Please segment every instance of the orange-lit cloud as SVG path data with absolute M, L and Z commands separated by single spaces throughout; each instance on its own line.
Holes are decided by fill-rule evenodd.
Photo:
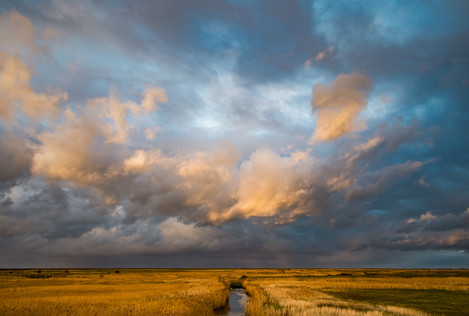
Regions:
M 372 83 L 370 78 L 358 73 L 350 74 L 339 74 L 329 87 L 322 84 L 316 84 L 313 89 L 313 98 L 311 102 L 313 110 L 318 112 L 315 131 L 310 141 L 329 141 L 337 139 L 346 134 L 364 127 L 362 124 L 356 122 L 357 117 L 362 108 L 367 104 L 367 99 Z
M 38 53 L 47 53 L 47 46 L 39 45 L 36 41 L 42 38 L 37 33 L 29 19 L 23 16 L 16 11 L 4 11 L 0 16 L 0 119 L 8 121 L 11 124 L 16 113 L 22 113 L 33 119 L 37 119 L 43 117 L 51 117 L 56 115 L 59 102 L 67 99 L 67 93 L 59 91 L 54 91 L 46 93 L 38 93 L 34 91 L 30 84 L 33 72 L 30 66 L 27 65 L 24 59 L 29 58 Z
M 157 102 L 166 103 L 168 100 L 165 89 L 158 87 L 150 87 L 143 92 L 143 98 L 141 106 L 143 109 L 145 114 L 147 114 L 151 112 L 160 108 L 157 106 Z
M 327 57 L 331 56 L 332 55 L 334 51 L 334 47 L 333 46 L 329 46 L 328 48 L 323 51 L 319 52 L 315 57 L 314 59 L 316 62 L 320 62 L 321 61 Z
M 216 147 L 208 152 L 196 152 L 189 156 L 183 158 L 178 165 L 178 173 L 182 178 L 182 188 L 187 198 L 186 203 L 190 206 L 198 206 L 204 213 L 223 212 L 228 206 L 233 197 L 233 193 L 236 177 L 236 164 L 239 158 L 239 153 L 235 147 L 226 143 L 223 147 Z
M 49 117 L 53 115 L 57 115 L 57 107 L 59 102 L 67 99 L 67 93 L 61 92 L 55 92 L 48 94 L 36 93 L 30 85 L 32 73 L 31 69 L 21 61 L 19 57 L 8 54 L 4 52 L 0 51 L 0 119 L 12 120 L 15 116 L 15 111 L 20 111 L 33 119 L 37 119 L 41 117 Z
M 268 148 L 262 148 L 257 150 L 251 155 L 249 160 L 242 163 L 240 168 L 236 196 L 236 203 L 227 211 L 217 214 L 211 214 L 211 219 L 216 222 L 238 217 L 265 217 L 280 216 L 280 221 L 288 221 L 302 214 L 314 211 L 310 196 L 313 161 L 311 157 L 294 154 L 295 158 L 289 157 L 282 157 Z
M 421 215 L 419 219 L 420 222 L 426 222 L 431 221 L 436 219 L 437 217 L 434 215 L 429 211 L 425 212 L 427 213 Z
M 39 53 L 46 53 L 48 49 L 46 46 L 38 44 L 36 41 L 42 37 L 49 37 L 49 34 L 54 31 L 49 29 L 43 36 L 37 32 L 29 19 L 19 13 L 15 10 L 6 11 L 0 14 L 0 45 L 1 49 L 11 54 L 18 55 L 29 55 Z
M 92 183 L 106 175 L 110 176 L 119 173 L 144 169 L 146 164 L 152 161 L 143 151 L 137 151 L 134 156 L 124 161 L 124 170 L 121 170 L 113 145 L 123 145 L 128 142 L 131 132 L 128 121 L 128 117 L 131 112 L 139 114 L 141 110 L 145 112 L 156 109 L 155 101 L 160 99 L 161 103 L 166 100 L 164 90 L 157 88 L 149 88 L 143 92 L 143 101 L 140 105 L 130 101 L 120 100 L 115 89 L 111 89 L 109 97 L 91 99 L 88 103 L 77 111 L 67 110 L 63 112 L 63 122 L 56 125 L 52 130 L 43 132 L 37 136 L 40 142 L 36 147 L 31 170 L 33 174 L 44 176 L 51 179 L 72 180 L 82 183 Z M 158 93 L 156 98 L 154 95 L 155 91 Z
M 311 69 L 311 64 L 314 62 L 319 63 L 325 59 L 331 57 L 334 52 L 335 48 L 333 46 L 329 46 L 327 49 L 316 54 L 316 56 L 305 61 L 304 65 L 307 70 Z
M 136 150 L 132 156 L 124 160 L 123 164 L 125 172 L 139 173 L 144 172 L 156 164 L 162 159 L 162 153 L 158 150 L 145 151 L 143 150 Z
M 40 143 L 36 148 L 32 163 L 31 172 L 35 175 L 40 175 L 50 179 L 71 180 L 84 184 L 96 181 L 105 174 L 109 166 L 108 160 L 113 154 L 105 149 L 101 126 L 94 120 L 90 113 L 81 113 L 79 115 L 68 109 L 64 114 L 64 123 L 56 125 L 54 130 L 41 133 L 38 137 Z
M 100 118 L 104 118 L 101 122 L 101 127 L 107 143 L 123 144 L 128 142 L 130 134 L 130 129 L 128 121 L 128 117 L 130 113 L 137 116 L 150 113 L 150 112 L 158 109 L 156 101 L 163 103 L 167 102 L 167 98 L 164 89 L 157 87 L 148 87 L 142 94 L 142 102 L 138 104 L 134 102 L 120 99 L 116 89 L 112 88 L 109 97 L 96 98 L 87 102 L 87 111 L 91 111 Z

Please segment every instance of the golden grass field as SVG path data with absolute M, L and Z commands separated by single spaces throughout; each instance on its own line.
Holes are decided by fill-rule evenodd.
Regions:
M 363 270 L 291 269 L 80 269 L 43 269 L 39 270 L 0 270 L 0 315 L 215 315 L 224 315 L 231 285 L 242 285 L 250 298 L 246 311 L 246 315 L 469 315 L 469 270 L 387 270 L 369 269 Z

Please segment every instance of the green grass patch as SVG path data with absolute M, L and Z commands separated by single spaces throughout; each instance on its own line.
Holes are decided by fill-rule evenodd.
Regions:
M 324 291 L 328 294 L 340 299 L 350 300 L 385 306 L 396 306 L 417 309 L 432 314 L 455 315 L 469 315 L 469 291 L 424 290 L 410 290 L 406 289 L 398 290 L 377 289 L 375 290 L 350 290 L 338 292 L 334 291 Z
M 352 306 L 344 306 L 339 304 L 329 303 L 321 303 L 323 304 L 319 304 L 316 306 L 320 308 L 322 307 L 326 307 L 340 309 L 344 310 L 355 311 L 359 312 L 364 313 L 371 311 L 372 311 L 372 309 L 364 307 L 359 306 L 355 306 L 351 305 Z

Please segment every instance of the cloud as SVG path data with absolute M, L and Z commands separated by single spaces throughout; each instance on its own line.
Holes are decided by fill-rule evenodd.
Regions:
M 143 91 L 141 105 L 128 100 L 121 100 L 115 88 L 111 88 L 109 97 L 105 97 L 92 99 L 87 102 L 86 109 L 88 111 L 93 111 L 101 120 L 100 124 L 103 134 L 106 138 L 106 142 L 120 144 L 127 143 L 129 139 L 130 128 L 128 122 L 128 117 L 130 113 L 137 116 L 143 115 L 159 109 L 156 105 L 156 102 L 166 103 L 167 101 L 165 90 L 159 87 L 149 87 Z M 110 120 L 110 123 L 105 123 Z
M 369 138 L 366 142 L 355 144 L 345 149 L 345 153 L 336 161 L 330 163 L 331 170 L 325 173 L 327 177 L 326 183 L 328 188 L 331 192 L 338 191 L 342 191 L 348 189 L 353 184 L 357 182 L 357 177 L 360 176 L 360 170 L 356 170 L 356 165 L 360 163 L 375 151 L 383 143 L 383 137 L 379 135 Z
M 49 117 L 57 115 L 59 102 L 67 99 L 67 93 L 63 92 L 44 94 L 35 92 L 30 85 L 32 74 L 30 68 L 21 61 L 19 57 L 8 54 L 4 52 L 0 51 L 0 119 L 11 120 L 15 117 L 15 111 L 20 111 L 28 116 L 32 119 L 38 119 L 42 117 Z
M 359 73 L 354 73 L 350 74 L 340 74 L 333 81 L 329 87 L 322 84 L 316 84 L 313 88 L 313 98 L 311 102 L 313 111 L 317 111 L 318 113 L 315 131 L 310 141 L 330 141 L 335 140 L 346 134 L 363 128 L 363 124 L 356 123 L 356 119 L 359 113 L 367 103 L 367 99 L 372 83 L 371 79 Z
M 161 152 L 137 150 L 132 156 L 124 161 L 125 170 L 137 176 L 133 181 L 129 208 L 131 216 L 142 217 L 146 208 L 153 213 L 165 216 L 180 216 L 187 220 L 207 224 L 220 225 L 239 218 L 260 218 L 280 224 L 290 222 L 302 215 L 310 215 L 316 212 L 321 212 L 321 206 L 326 198 L 320 184 L 314 182 L 315 174 L 315 160 L 306 152 L 295 151 L 289 156 L 282 157 L 268 148 L 262 148 L 255 151 L 248 160 L 242 161 L 238 168 L 239 153 L 231 144 L 225 144 L 220 147 L 215 147 L 208 151 L 200 151 L 172 156 L 163 156 Z
M 148 140 L 154 139 L 159 131 L 163 128 L 160 127 L 155 127 L 151 128 L 146 128 L 144 132 L 145 134 L 145 138 Z
M 49 179 L 70 180 L 83 184 L 92 183 L 98 181 L 109 172 L 112 162 L 116 162 L 116 158 L 112 150 L 110 145 L 106 143 L 107 130 L 102 127 L 96 120 L 94 113 L 84 112 L 77 114 L 68 109 L 64 114 L 63 123 L 54 126 L 53 130 L 45 131 L 37 136 L 40 143 L 36 146 L 32 161 L 31 171 L 33 175 L 43 176 Z
M 311 157 L 296 153 L 291 157 L 282 157 L 268 148 L 262 148 L 257 150 L 251 155 L 249 160 L 242 163 L 240 168 L 238 188 L 236 194 L 236 202 L 229 210 L 211 217 L 216 221 L 239 217 L 247 218 L 252 217 L 279 217 L 279 222 L 289 221 L 301 215 L 316 211 L 315 202 L 312 197 L 314 189 L 312 186 L 314 161 Z
M 163 246 L 159 249 L 164 249 L 168 252 L 180 251 L 177 249 L 198 249 L 204 251 L 209 251 L 220 250 L 220 249 L 226 241 L 224 235 L 222 239 L 222 233 L 213 227 L 196 227 L 193 223 L 187 224 L 180 221 L 175 217 L 170 217 L 158 225 L 158 227 L 161 231 L 161 235 L 163 236 Z
M 378 170 L 364 172 L 361 176 L 359 180 L 347 189 L 347 200 L 361 199 L 365 199 L 376 195 L 389 186 L 398 179 L 409 176 L 413 172 L 419 171 L 423 164 L 421 161 L 408 161 L 403 163 L 387 166 Z
M 427 213 L 421 215 L 419 219 L 419 221 L 424 222 L 431 221 L 437 218 L 435 215 L 434 215 L 429 211 L 425 212 Z
M 78 253 L 89 255 L 99 255 L 103 253 L 110 255 L 132 255 L 145 253 L 153 255 L 158 254 L 166 254 L 177 253 L 181 251 L 193 251 L 206 252 L 218 250 L 225 241 L 223 236 L 214 227 L 198 227 L 190 223 L 183 223 L 174 217 L 170 217 L 159 223 L 151 219 L 140 219 L 129 225 L 116 225 L 112 227 L 97 226 L 77 238 L 72 238 L 66 237 L 57 239 L 47 245 L 46 241 L 41 241 L 38 246 L 44 249 L 45 253 L 56 255 L 70 254 L 71 255 Z
M 125 159 L 123 163 L 125 172 L 139 173 L 147 171 L 150 167 L 156 164 L 161 160 L 162 156 L 161 152 L 158 150 L 147 151 L 141 150 L 136 150 L 133 155 L 129 158 Z
M 7 181 L 14 181 L 22 175 L 28 173 L 31 164 L 32 152 L 32 144 L 26 139 L 24 135 L 14 133 L 10 131 L 0 129 L 0 182 Z
M 164 90 L 156 87 L 150 87 L 143 92 L 143 100 L 140 105 L 133 102 L 120 100 L 115 89 L 111 89 L 109 97 L 95 98 L 90 100 L 76 112 L 70 109 L 64 110 L 62 122 L 45 131 L 37 136 L 39 143 L 36 147 L 33 158 L 31 170 L 34 175 L 44 176 L 50 179 L 71 180 L 83 184 L 90 184 L 94 182 L 102 182 L 105 177 L 113 177 L 121 173 L 119 161 L 126 152 L 126 144 L 129 140 L 131 130 L 127 121 L 131 112 L 137 115 L 156 109 L 154 101 L 166 102 Z M 141 152 L 136 152 L 136 156 L 124 161 L 124 171 L 133 171 L 144 168 L 146 156 Z
M 329 57 L 333 54 L 334 50 L 334 48 L 333 46 L 329 46 L 326 50 L 320 52 L 316 55 L 314 59 L 316 62 L 320 62 L 321 61 L 327 57 Z
M 351 167 L 359 160 L 382 144 L 384 140 L 384 137 L 380 135 L 377 135 L 368 139 L 366 142 L 358 144 L 354 146 L 350 149 L 342 156 L 345 161 L 345 165 L 349 168 Z
M 39 53 L 46 53 L 48 50 L 46 46 L 38 44 L 37 40 L 40 40 L 42 36 L 36 32 L 36 31 L 30 20 L 13 9 L 14 10 L 7 10 L 0 14 L 0 48 L 4 51 L 16 55 L 29 55 Z M 51 31 L 46 32 L 50 33 Z
M 311 64 L 314 62 L 319 63 L 323 61 L 325 59 L 331 57 L 334 52 L 335 48 L 333 46 L 329 46 L 328 48 L 323 51 L 319 52 L 314 58 L 307 59 L 304 63 L 305 68 L 309 70 L 310 68 L 311 70 Z
M 6 124 L 11 124 L 15 116 L 22 113 L 35 120 L 44 117 L 53 117 L 57 115 L 59 102 L 67 99 L 67 93 L 59 91 L 51 91 L 48 93 L 36 93 L 30 84 L 33 74 L 31 67 L 26 64 L 24 60 L 29 59 L 37 53 L 47 53 L 47 47 L 36 43 L 42 38 L 36 32 L 30 20 L 16 11 L 12 10 L 3 12 L 0 16 L 0 119 Z
M 444 264 L 465 266 L 467 259 L 467 245 L 468 207 L 467 147 L 460 135 L 468 134 L 467 88 L 468 53 L 466 4 L 388 5 L 351 6 L 345 3 L 297 2 L 266 4 L 219 2 L 213 6 L 190 1 L 123 3 L 117 8 L 107 2 L 1 1 L 1 10 L 15 6 L 19 11 L 0 11 L 0 262 L 4 267 L 18 265 L 106 265 L 187 266 L 187 262 L 208 266 L 318 266 L 348 265 L 367 266 L 439 265 L 438 256 L 445 257 Z M 422 12 L 405 16 L 397 25 L 394 12 Z M 307 113 L 310 105 L 317 116 L 315 130 Z
M 448 231 L 467 228 L 469 223 L 469 209 L 465 209 L 467 210 L 458 214 L 449 213 L 443 214 L 438 214 L 434 212 L 428 211 L 423 214 L 421 214 L 419 218 L 410 218 L 406 221 L 406 225 L 399 230 L 399 232 L 426 231 Z
M 187 196 L 186 203 L 188 207 L 198 207 L 200 212 L 202 210 L 211 221 L 218 214 L 223 214 L 233 199 L 233 193 L 236 183 L 236 164 L 239 158 L 239 153 L 235 147 L 226 143 L 222 148 L 214 147 L 211 152 L 197 152 L 179 162 L 178 167 L 178 173 L 182 180 L 183 193 Z
M 124 161 L 124 169 L 134 175 L 134 179 L 126 180 L 132 181 L 131 190 L 128 195 L 130 202 L 127 206 L 130 215 L 136 218 L 148 216 L 146 212 L 156 215 L 169 216 L 178 216 L 186 220 L 207 224 L 213 224 L 212 214 L 221 214 L 228 208 L 234 199 L 233 195 L 237 186 L 237 170 L 236 165 L 240 153 L 231 145 L 226 143 L 206 151 L 183 152 L 171 156 L 165 155 L 155 150 L 148 151 L 138 150 L 134 152 L 133 156 Z
M 162 103 L 166 103 L 168 100 L 166 93 L 164 89 L 159 87 L 150 87 L 143 92 L 143 98 L 142 103 L 141 105 L 144 110 L 144 113 L 147 114 L 155 110 L 159 109 L 156 104 L 157 101 Z
M 426 181 L 424 177 L 421 177 L 418 181 L 419 185 L 420 185 L 424 187 L 428 187 L 430 184 Z

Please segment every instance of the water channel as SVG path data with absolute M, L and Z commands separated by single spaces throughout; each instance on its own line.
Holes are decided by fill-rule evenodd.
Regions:
M 247 304 L 248 300 L 248 297 L 243 288 L 235 288 L 231 290 L 229 300 L 229 310 L 226 315 L 229 316 L 243 316 L 245 313 L 245 308 Z

